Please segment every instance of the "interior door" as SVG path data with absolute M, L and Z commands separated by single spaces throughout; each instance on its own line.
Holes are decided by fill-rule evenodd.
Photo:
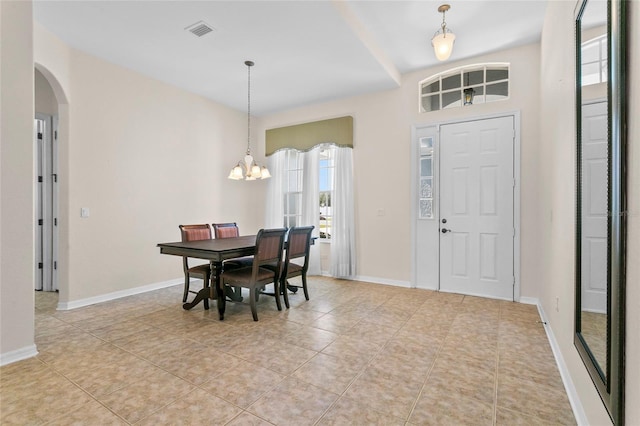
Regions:
M 514 300 L 514 235 L 514 149 L 515 133 L 513 116 L 496 118 L 444 125 L 440 129 L 440 291 Z
M 36 262 L 35 266 L 36 273 L 35 290 L 57 291 L 57 201 L 58 197 L 57 186 L 57 149 L 56 132 L 53 127 L 54 121 L 51 116 L 36 114 L 34 125 L 35 139 L 37 154 L 37 167 L 35 179 L 37 183 L 37 207 L 35 220 L 36 248 Z
M 582 106 L 582 207 L 581 244 L 582 248 L 581 275 L 582 290 L 581 301 L 582 310 L 600 313 L 606 313 L 607 309 L 607 229 L 608 194 L 607 185 L 608 181 L 607 126 L 607 102 L 600 102 Z

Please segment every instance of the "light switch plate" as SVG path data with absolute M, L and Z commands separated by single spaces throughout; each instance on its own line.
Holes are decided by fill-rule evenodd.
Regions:
M 90 212 L 89 208 L 81 208 L 81 217 L 84 218 L 88 218 L 90 216 Z

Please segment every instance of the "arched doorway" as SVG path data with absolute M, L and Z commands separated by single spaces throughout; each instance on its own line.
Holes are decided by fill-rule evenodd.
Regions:
M 66 300 L 68 293 L 68 284 L 67 275 L 68 257 L 64 248 L 67 246 L 68 202 L 67 156 L 69 117 L 68 98 L 57 78 L 43 65 L 35 63 L 34 80 L 35 106 L 35 135 L 36 151 L 38 163 L 36 181 L 39 187 L 36 208 L 37 216 L 34 221 L 36 240 L 36 279 L 34 284 L 35 290 L 59 291 L 61 300 Z
M 58 287 L 57 265 L 58 261 L 58 189 L 58 151 L 57 147 L 58 121 L 58 103 L 52 88 L 42 73 L 35 69 L 34 76 L 35 107 L 34 128 L 35 150 L 37 158 L 36 165 L 36 175 L 37 189 L 36 194 L 35 240 L 36 255 L 35 291 L 57 291 Z

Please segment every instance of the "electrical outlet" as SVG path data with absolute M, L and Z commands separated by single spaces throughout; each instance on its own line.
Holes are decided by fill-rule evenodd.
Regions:
M 81 218 L 88 218 L 90 216 L 90 212 L 89 208 L 81 208 Z
M 385 216 L 385 209 L 383 208 L 379 208 L 377 211 L 377 215 L 380 216 Z

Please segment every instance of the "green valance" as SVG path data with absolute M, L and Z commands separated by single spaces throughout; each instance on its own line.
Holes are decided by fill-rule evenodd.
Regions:
M 268 156 L 281 149 L 288 148 L 292 148 L 302 151 L 306 151 L 320 144 L 327 143 L 331 143 L 340 146 L 353 147 L 353 116 L 342 117 L 318 121 L 296 125 L 266 130 L 266 155 Z

